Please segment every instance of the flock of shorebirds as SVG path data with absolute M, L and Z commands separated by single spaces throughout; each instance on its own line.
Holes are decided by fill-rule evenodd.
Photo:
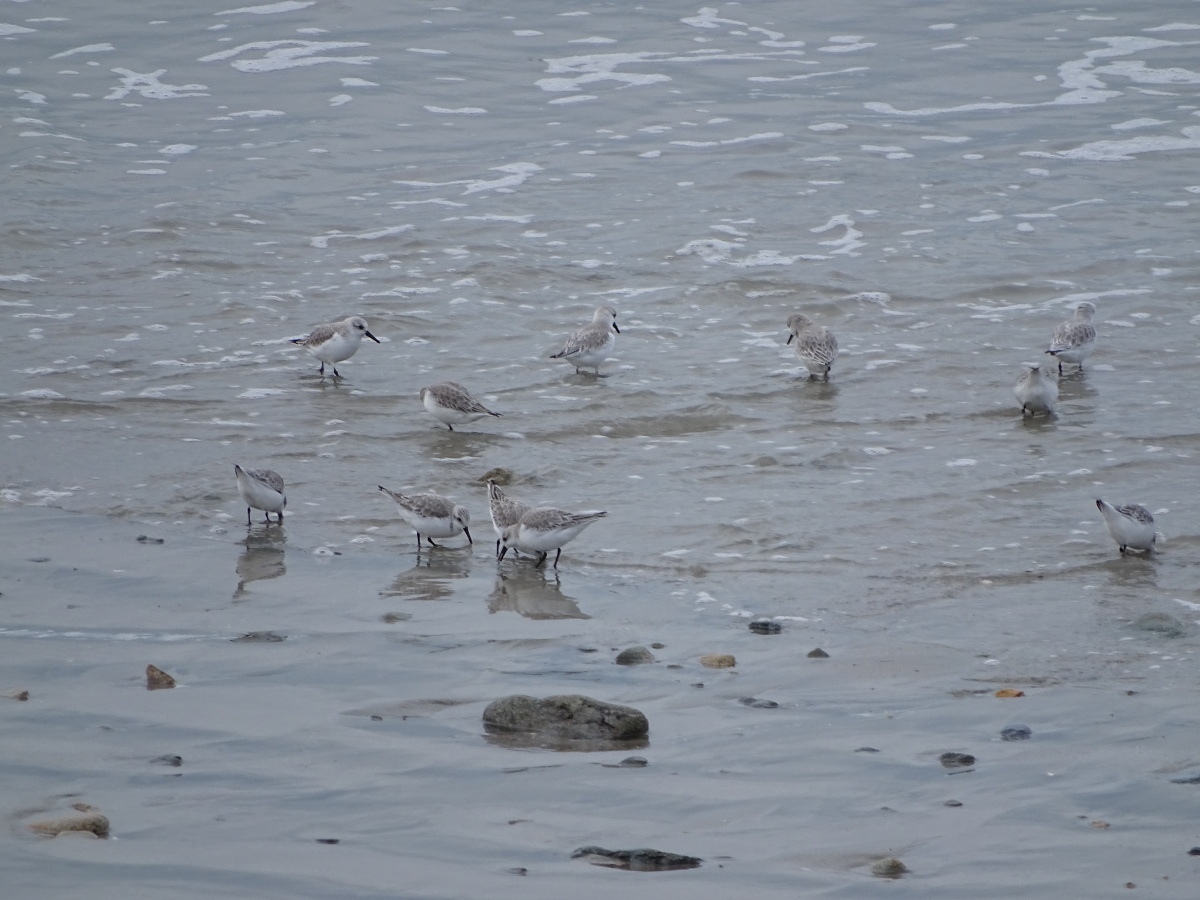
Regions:
M 537 557 L 536 567 L 544 565 L 551 550 L 556 551 L 553 565 L 556 569 L 563 547 L 593 523 L 608 514 L 604 511 L 572 512 L 552 507 L 533 507 L 509 497 L 494 480 L 487 481 L 490 516 L 497 536 L 496 557 L 502 560 L 510 550 L 517 556 L 522 552 Z M 402 494 L 379 485 L 379 491 L 395 502 L 399 516 L 416 531 L 418 552 L 424 540 L 431 547 L 440 546 L 433 541 L 463 535 L 473 545 L 469 529 L 470 515 L 468 509 L 437 493 Z M 324 376 L 327 365 L 338 378 L 337 364 L 355 355 L 364 337 L 379 343 L 363 318 L 357 316 L 318 326 L 308 336 L 292 340 L 320 362 L 319 373 Z M 599 378 L 599 368 L 611 352 L 618 329 L 616 311 L 607 305 L 597 309 L 591 322 L 568 337 L 560 350 L 549 357 L 573 363 L 577 372 L 591 368 Z M 444 381 L 421 388 L 419 396 L 425 409 L 449 428 L 483 417 L 502 415 L 487 408 L 460 383 Z M 247 526 L 251 525 L 251 509 L 262 510 L 269 524 L 273 512 L 281 523 L 286 503 L 284 479 L 271 469 L 250 469 L 235 465 L 238 493 L 247 508 Z
M 563 547 L 606 513 L 602 511 L 572 512 L 551 507 L 531 507 L 505 495 L 499 483 L 487 481 L 490 517 L 497 536 L 496 557 L 503 560 L 509 550 L 537 556 L 536 567 L 544 565 L 551 550 L 556 551 L 554 565 L 556 569 Z M 468 509 L 434 492 L 404 495 L 379 485 L 379 491 L 395 502 L 399 515 L 416 531 L 418 552 L 423 538 L 432 547 L 440 546 L 433 541 L 463 534 L 471 544 Z M 600 365 L 607 359 L 620 332 L 615 309 L 601 305 L 587 325 L 570 335 L 552 358 L 573 363 L 577 373 L 589 368 L 600 378 Z M 379 343 L 363 318 L 356 316 L 318 326 L 307 337 L 292 340 L 320 362 L 320 375 L 324 376 L 326 365 L 340 378 L 336 365 L 355 355 L 364 337 Z M 838 342 L 832 331 L 798 312 L 787 319 L 788 341 L 812 377 L 828 380 L 838 353 Z M 486 416 L 502 415 L 487 408 L 460 383 L 444 381 L 421 388 L 419 396 L 425 409 L 449 428 Z M 1152 514 L 1140 504 L 1115 506 L 1097 498 L 1096 504 L 1122 555 L 1128 550 L 1153 551 L 1157 535 Z M 1056 358 L 1060 377 L 1065 363 L 1081 366 L 1095 346 L 1094 304 L 1082 301 L 1071 318 L 1057 327 L 1046 353 Z M 251 525 L 251 509 L 264 510 L 268 524 L 273 511 L 281 523 L 286 502 L 283 477 L 270 469 L 247 469 L 234 465 L 239 495 L 247 507 L 247 525 Z M 1058 398 L 1057 379 L 1038 365 L 1028 365 L 1013 388 L 1023 416 L 1040 414 L 1051 415 Z

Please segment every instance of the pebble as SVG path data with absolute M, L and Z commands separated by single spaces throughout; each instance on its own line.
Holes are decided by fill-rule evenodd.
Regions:
M 955 768 L 962 768 L 972 766 L 976 763 L 975 757 L 969 754 L 954 752 L 948 752 L 942 754 L 939 758 L 940 763 L 946 768 L 950 769 Z
M 176 687 L 176 681 L 172 676 L 154 665 L 147 665 L 146 672 L 147 690 L 170 689 Z
M 615 658 L 615 663 L 619 665 L 627 666 L 651 663 L 655 661 L 653 654 L 646 648 L 642 646 L 633 646 L 621 651 Z
M 231 639 L 231 642 L 246 642 L 250 643 L 259 642 L 281 642 L 286 640 L 286 636 L 269 631 L 265 632 L 250 632 L 236 638 Z
M 879 877 L 894 878 L 898 878 L 909 870 L 903 862 L 893 856 L 878 860 L 870 866 L 872 875 Z
M 391 624 L 409 620 L 412 618 L 412 614 L 405 612 L 390 612 L 382 615 L 381 619 L 384 623 Z
M 1147 613 L 1134 620 L 1130 627 L 1140 630 L 1160 634 L 1166 637 L 1181 637 L 1187 633 L 1187 627 L 1178 619 L 1168 614 L 1162 613 Z
M 648 766 L 648 762 L 645 757 L 634 756 L 623 759 L 619 764 L 620 767 L 640 768 Z
M 1000 734 L 1002 740 L 1007 741 L 1017 741 L 1029 739 L 1032 735 L 1032 731 L 1029 726 L 1021 724 L 1010 724 L 1001 729 Z
M 334 838 L 320 838 L 315 840 L 318 843 L 329 845 L 335 845 L 340 843 L 340 839 Z
M 1188 855 L 1196 856 L 1200 856 L 1200 846 L 1194 846 L 1188 851 Z
M 137 542 L 145 544 L 164 544 L 164 538 L 157 538 L 148 536 L 144 534 L 142 534 L 136 537 Z
M 749 630 L 757 634 L 770 635 L 782 633 L 782 625 L 778 622 L 767 620 L 756 620 L 749 623 Z
M 486 472 L 477 479 L 480 484 L 486 484 L 488 480 L 493 480 L 498 485 L 502 487 L 508 486 L 512 483 L 514 476 L 512 471 L 503 467 L 496 467 Z
M 162 755 L 151 760 L 152 763 L 170 766 L 173 767 L 180 767 L 183 763 L 182 757 L 178 755 Z
M 11 689 L 1 692 L 0 691 L 0 696 L 19 701 L 28 701 L 30 695 L 28 689 Z
M 776 701 L 751 697 L 741 698 L 739 702 L 743 705 L 753 708 L 771 709 L 778 708 L 779 704 Z
M 736 661 L 734 656 L 730 654 L 708 654 L 700 657 L 699 663 L 703 666 L 713 668 L 731 668 L 736 666 Z
M 586 858 L 591 864 L 638 871 L 660 871 L 700 867 L 702 860 L 699 858 L 647 848 L 628 850 L 610 850 L 596 846 L 585 846 L 572 851 L 571 858 Z
M 807 654 L 807 658 L 816 659 L 821 658 L 819 659 L 829 658 L 830 656 L 827 652 L 820 648 L 815 648 Z
M 95 808 L 85 803 L 77 803 L 72 805 L 80 814 L 33 822 L 27 826 L 30 830 L 47 837 L 55 837 L 61 834 L 81 832 L 89 833 L 98 838 L 108 838 L 110 829 L 109 820 Z

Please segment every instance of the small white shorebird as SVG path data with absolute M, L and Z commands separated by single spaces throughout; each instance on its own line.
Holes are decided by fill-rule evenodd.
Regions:
M 535 569 L 545 564 L 549 550 L 557 550 L 553 566 L 557 569 L 562 547 L 579 535 L 588 526 L 608 514 L 604 511 L 576 513 L 549 507 L 540 507 L 527 510 L 516 523 L 508 526 L 502 532 L 499 559 L 503 559 L 509 549 L 524 551 L 531 554 L 540 554 Z
M 362 317 L 354 316 L 340 321 L 318 325 L 307 337 L 291 339 L 291 343 L 298 344 L 321 363 L 319 372 L 323 377 L 326 364 L 332 365 L 334 377 L 341 377 L 336 368 L 336 363 L 349 359 L 358 351 L 363 336 L 369 338 L 377 343 L 381 343 L 368 329 L 366 321 Z
M 835 336 L 828 328 L 814 324 L 810 318 L 800 312 L 788 317 L 787 324 L 790 333 L 786 343 L 790 344 L 795 341 L 795 352 L 812 376 L 822 376 L 828 382 L 831 368 L 838 355 L 838 344 Z
M 420 390 L 420 398 L 426 410 L 453 431 L 453 425 L 468 422 L 486 415 L 497 417 L 502 415 L 485 407 L 463 386 L 455 382 L 442 382 L 424 387 Z
M 620 333 L 616 320 L 617 313 L 612 307 L 602 306 L 596 309 L 593 319 L 589 324 L 569 336 L 561 350 L 553 354 L 548 358 L 565 360 L 575 365 L 577 375 L 582 368 L 595 368 L 595 374 L 599 376 L 599 367 L 607 358 L 615 343 L 614 333 Z
M 1040 365 L 1029 365 L 1018 379 L 1013 389 L 1014 394 L 1020 403 L 1023 417 L 1027 414 L 1034 415 L 1040 411 L 1048 415 L 1053 414 L 1053 407 L 1057 401 L 1059 392 L 1058 385 L 1053 376 L 1043 371 Z
M 403 495 L 378 485 L 381 492 L 395 502 L 399 514 L 417 533 L 418 551 L 423 535 L 430 546 L 437 547 L 432 538 L 448 538 L 465 533 L 469 544 L 473 543 L 468 528 L 470 516 L 468 510 L 446 498 L 434 493 Z
M 497 535 L 496 554 L 499 559 L 501 539 L 505 528 L 517 524 L 523 514 L 531 508 L 526 504 L 508 497 L 494 479 L 487 479 L 489 510 L 494 529 Z M 514 554 L 518 553 L 514 548 Z
M 1125 554 L 1127 549 L 1139 550 L 1148 552 L 1153 550 L 1157 536 L 1153 516 L 1144 506 L 1137 504 L 1114 506 L 1101 499 L 1096 499 L 1096 505 L 1102 514 L 1109 532 L 1118 546 L 1121 554 Z
M 284 492 L 284 481 L 278 473 L 269 469 L 244 469 L 235 463 L 235 473 L 239 495 L 247 508 L 247 526 L 251 525 L 251 508 L 265 511 L 267 523 L 271 521 L 270 512 L 278 513 L 278 521 L 282 522 L 286 499 Z
M 1059 374 L 1063 375 L 1062 362 L 1077 364 L 1081 372 L 1083 360 L 1094 350 L 1096 338 L 1096 330 L 1092 322 L 1096 307 L 1090 302 L 1085 301 L 1079 304 L 1072 319 L 1062 322 L 1056 329 L 1049 348 L 1046 353 L 1058 359 Z

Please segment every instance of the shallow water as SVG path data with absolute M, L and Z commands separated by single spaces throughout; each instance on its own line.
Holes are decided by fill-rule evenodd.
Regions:
M 785 3 L 571 7 L 531 0 L 509 14 L 485 6 L 397 11 L 395 4 L 156 4 L 153 19 L 135 5 L 9 4 L 0 20 L 10 90 L 0 112 L 9 199 L 0 212 L 3 335 L 0 689 L 28 687 L 30 702 L 0 701 L 11 834 L 2 852 L 10 897 L 34 897 L 80 884 L 103 896 L 468 896 L 611 890 L 609 879 L 652 879 L 650 890 L 695 893 L 694 877 L 758 895 L 862 895 L 872 859 L 895 852 L 913 872 L 886 888 L 913 896 L 1109 895 L 1131 881 L 1162 896 L 1192 896 L 1193 788 L 1168 779 L 1194 766 L 1195 635 L 1171 639 L 1129 628 L 1146 611 L 1196 622 L 1196 532 L 1180 501 L 1197 493 L 1196 228 L 1200 19 L 1191 3 L 1053 10 L 1022 2 L 994 11 L 866 3 L 820 11 Z M 516 751 L 487 742 L 478 715 L 497 695 L 578 692 L 642 708 L 652 722 L 648 769 L 603 768 L 622 756 Z M 557 574 L 494 561 L 482 475 L 508 467 L 517 499 L 610 513 L 566 548 Z M 1067 370 L 1057 417 L 1022 421 L 1011 390 L 1022 363 L 1040 361 L 1054 327 L 1084 298 L 1097 304 L 1098 348 L 1081 373 Z M 472 510 L 476 545 L 423 552 L 375 486 L 445 492 Z M 33 840 L 19 811 L 75 794 L 111 816 L 110 842 Z M 287 339 L 348 314 L 363 314 L 382 345 L 368 343 L 329 380 Z M 621 334 L 599 380 L 546 357 L 602 303 L 618 308 Z M 1096 496 L 1150 507 L 1167 541 L 1154 558 L 1120 558 L 1093 504 Z M 649 847 L 706 858 L 698 871 L 618 873 L 568 858 L 577 846 Z M 279 470 L 290 500 L 283 526 L 244 525 L 232 464 Z M 450 433 L 423 412 L 416 392 L 436 380 L 460 380 L 502 415 Z M 842 350 L 829 383 L 806 381 L 783 324 L 799 308 L 837 333 Z M 654 666 L 613 666 L 616 649 L 656 642 Z M 936 759 L 948 749 L 975 754 L 976 771 L 948 776 Z M 144 691 L 148 662 L 181 680 L 175 691 Z M 1000 743 L 999 729 L 1016 721 L 1033 728 L 1030 742 Z M 735 671 L 702 670 L 699 656 L 735 653 Z M 779 617 L 782 635 L 750 634 L 751 616 Z M 229 643 L 252 630 L 288 635 L 282 643 Z M 744 696 L 779 701 L 775 710 L 741 706 Z M 1006 685 L 1027 691 L 1018 701 L 989 696 Z M 149 762 L 177 752 L 181 770 Z

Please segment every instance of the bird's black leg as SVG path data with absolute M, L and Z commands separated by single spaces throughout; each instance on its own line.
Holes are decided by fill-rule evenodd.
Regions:
M 251 518 L 251 508 L 247 506 L 247 523 L 248 527 L 252 525 Z
M 559 559 L 561 555 L 561 547 L 557 549 L 555 561 L 553 565 L 554 568 L 557 569 Z

